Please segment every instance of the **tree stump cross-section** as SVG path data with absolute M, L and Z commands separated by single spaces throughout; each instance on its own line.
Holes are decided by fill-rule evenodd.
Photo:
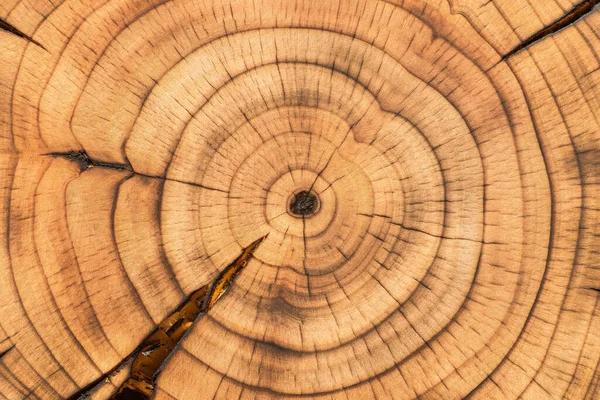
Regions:
M 303 399 L 600 399 L 600 7 L 597 0 L 330 0 L 1 0 L 0 5 L 0 313 L 0 399 L 112 398 L 125 392 L 160 399 Z

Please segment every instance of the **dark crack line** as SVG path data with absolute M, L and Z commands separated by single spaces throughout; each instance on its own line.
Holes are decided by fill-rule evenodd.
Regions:
M 147 336 L 131 354 L 109 371 L 71 396 L 69 400 L 86 399 L 97 390 L 98 385 L 131 363 L 131 371 L 128 377 L 110 399 L 149 399 L 154 391 L 155 383 L 167 362 L 180 347 L 183 339 L 197 320 L 208 312 L 221 297 L 226 294 L 238 274 L 247 264 L 260 244 L 268 235 L 267 234 L 243 249 L 241 254 L 221 272 L 213 282 L 198 289 L 193 292 Z M 10 349 L 5 352 L 0 354 L 0 358 Z
M 14 345 L 10 347 L 4 351 L 0 353 L 0 360 L 8 353 L 16 347 Z
M 36 45 L 46 51 L 48 51 L 44 46 L 35 40 L 31 37 L 27 35 L 17 28 L 4 20 L 0 18 L 0 29 L 15 35 L 28 41 Z
M 303 259 L 303 267 L 305 274 L 307 277 L 307 281 L 308 283 L 309 277 L 306 267 L 307 249 L 306 227 L 306 224 L 305 215 L 302 215 L 302 224 L 303 246 L 303 252 L 304 250 Z M 307 282 L 307 287 L 310 294 L 310 284 L 309 285 Z
M 68 400 L 81 400 L 86 399 L 92 395 L 95 391 L 97 386 L 107 379 L 109 379 L 115 375 L 118 372 L 127 366 L 128 363 L 132 362 L 139 352 L 139 348 L 136 348 L 132 353 L 120 362 L 113 368 L 104 374 L 94 381 L 90 383 L 84 387 L 76 393 L 69 397 Z
M 223 295 L 227 292 L 236 277 L 239 273 L 247 264 L 253 256 L 254 252 L 262 242 L 268 235 L 267 234 L 243 249 L 241 254 L 219 274 L 217 278 L 211 284 L 208 294 L 204 299 L 200 308 L 200 312 L 205 313 L 209 311 L 219 299 Z
M 111 163 L 95 160 L 89 157 L 85 150 L 79 150 L 81 151 L 59 152 L 55 152 L 44 154 L 48 156 L 64 158 L 77 163 L 80 168 L 81 172 L 83 172 L 90 168 L 95 166 L 105 168 L 117 170 L 124 170 L 134 172 L 132 168 L 128 164 Z
M 126 171 L 132 174 L 148 178 L 174 182 L 193 186 L 208 190 L 216 191 L 224 193 L 228 193 L 228 191 L 203 185 L 193 182 L 180 180 L 154 175 L 150 175 L 134 171 L 130 164 L 112 163 L 91 159 L 84 149 L 79 151 L 61 152 L 54 152 L 42 154 L 44 156 L 49 156 L 57 158 L 63 158 L 78 164 L 82 173 L 92 167 L 95 167 L 109 169 L 120 171 Z
M 544 28 L 531 36 L 502 57 L 502 60 L 505 60 L 513 55 L 550 35 L 551 35 L 573 24 L 587 15 L 592 12 L 600 0 L 584 0 L 573 8 L 572 10 L 565 15 Z

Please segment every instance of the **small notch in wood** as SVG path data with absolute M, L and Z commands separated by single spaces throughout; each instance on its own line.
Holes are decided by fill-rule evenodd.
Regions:
M 0 29 L 15 35 L 28 41 L 38 46 L 46 51 L 48 50 L 41 44 L 40 43 L 24 33 L 20 30 L 14 26 L 10 24 L 4 20 L 0 18 Z
M 5 350 L 1 352 L 0 353 L 0 360 L 8 353 L 16 347 L 14 345 Z

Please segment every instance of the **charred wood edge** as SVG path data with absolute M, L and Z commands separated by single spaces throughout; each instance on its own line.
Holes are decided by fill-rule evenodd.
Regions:
M 587 15 L 594 10 L 595 6 L 600 2 L 600 0 L 585 0 L 578 4 L 569 12 L 565 15 L 539 31 L 527 39 L 503 56 L 501 60 L 505 60 L 513 55 L 550 35 L 567 27 L 573 24 Z
M 20 30 L 14 26 L 5 21 L 4 19 L 0 18 L 0 29 L 13 34 L 30 42 L 36 45 L 46 51 L 48 50 L 41 44 L 35 40 L 31 37 L 27 35 Z
M 219 274 L 217 278 L 211 283 L 210 288 L 206 295 L 199 304 L 200 313 L 196 318 L 200 317 L 207 313 L 221 296 L 225 294 L 233 282 L 235 278 L 246 265 L 259 245 L 268 235 L 265 235 L 242 250 L 241 254 Z M 143 349 L 153 343 L 145 343 L 158 329 L 158 324 L 156 329 L 152 331 L 132 353 L 112 369 L 70 397 L 69 400 L 85 399 L 89 397 L 100 383 L 108 379 L 123 368 L 130 362 L 133 362 Z M 152 387 L 154 385 L 164 366 L 180 345 L 182 339 L 186 336 L 187 332 L 178 340 L 176 345 L 165 358 L 153 378 Z M 176 308 L 174 312 L 168 315 L 165 320 L 184 307 L 191 299 L 193 295 L 200 289 L 193 292 Z M 125 394 L 132 398 L 147 399 L 145 395 L 130 390 Z M 129 377 L 133 376 L 133 365 Z M 122 387 L 119 387 L 113 397 L 117 394 Z M 0 357 L 10 350 L 9 348 L 5 353 L 1 354 Z

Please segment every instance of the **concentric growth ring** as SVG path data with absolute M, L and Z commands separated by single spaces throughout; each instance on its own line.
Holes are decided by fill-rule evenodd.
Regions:
M 591 261 L 591 236 L 570 235 L 587 224 L 590 193 L 581 189 L 586 177 L 577 154 L 583 148 L 572 132 L 553 134 L 536 113 L 545 92 L 559 90 L 542 79 L 530 88 L 523 88 L 523 70 L 545 77 L 542 62 L 525 53 L 504 61 L 491 46 L 490 34 L 454 6 L 368 0 L 329 3 L 174 0 L 165 2 L 112 1 L 85 6 L 82 1 L 63 1 L 41 24 L 38 32 L 61 31 L 61 41 L 27 45 L 16 62 L 10 107 L 10 143 L 5 146 L 7 241 L 4 253 L 1 336 L 16 347 L 1 360 L 0 393 L 32 393 L 41 398 L 68 397 L 119 365 L 153 329 L 193 291 L 214 279 L 249 243 L 268 234 L 225 297 L 196 322 L 159 374 L 156 398 L 462 398 L 561 397 L 564 392 L 575 398 L 593 384 L 598 341 L 595 290 L 582 291 Z M 569 338 L 567 378 L 550 379 L 573 318 L 581 323 Z M 580 193 L 566 195 L 570 182 L 577 182 Z M 125 375 L 111 375 L 115 387 Z M 101 389 L 107 396 L 115 389 L 108 384 Z

